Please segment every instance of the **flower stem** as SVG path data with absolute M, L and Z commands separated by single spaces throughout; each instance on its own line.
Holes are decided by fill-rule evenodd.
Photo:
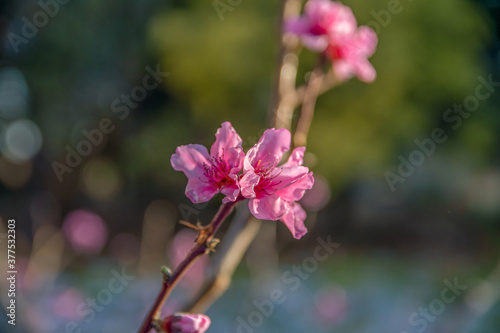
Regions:
M 295 147 L 302 146 L 306 146 L 308 133 L 314 116 L 314 111 L 317 98 L 319 94 L 322 83 L 323 77 L 322 71 L 320 68 L 316 68 L 311 74 L 305 91 L 304 98 L 301 111 L 296 130 L 293 137 L 293 144 Z
M 235 202 L 229 202 L 221 205 L 218 211 L 209 225 L 199 228 L 199 233 L 196 240 L 196 244 L 193 248 L 170 276 L 164 276 L 162 287 L 152 307 L 141 326 L 138 333 L 148 333 L 153 327 L 153 321 L 159 318 L 164 304 L 175 286 L 191 265 L 201 256 L 208 253 L 214 249 L 214 236 L 220 226 L 232 211 L 237 201 L 244 199 L 239 197 Z
M 285 34 L 283 30 L 283 24 L 286 18 L 296 16 L 301 12 L 302 0 L 281 0 L 281 12 L 278 23 L 279 25 L 279 42 L 280 48 L 279 50 L 275 76 L 275 81 L 270 102 L 270 111 L 272 127 L 291 129 L 295 99 L 295 90 L 298 62 L 299 38 L 292 34 Z
M 306 146 L 308 133 L 313 119 L 317 99 L 321 91 L 322 86 L 325 79 L 323 68 L 325 61 L 324 55 L 320 55 L 315 67 L 311 73 L 306 86 L 305 89 L 302 102 L 302 106 L 296 129 L 293 138 L 293 147 Z
M 233 274 L 250 245 L 254 239 L 261 225 L 261 221 L 254 218 L 250 218 L 251 214 L 247 205 L 242 205 L 238 210 L 231 222 L 231 224 L 219 246 L 211 261 L 211 266 L 205 283 L 195 298 L 183 307 L 182 312 L 204 313 L 215 300 L 216 300 L 227 290 L 231 283 Z

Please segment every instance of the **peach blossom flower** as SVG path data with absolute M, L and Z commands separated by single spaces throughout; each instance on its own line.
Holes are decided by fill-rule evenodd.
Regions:
M 214 195 L 220 192 L 226 196 L 223 200 L 224 203 L 236 200 L 240 192 L 237 175 L 242 169 L 244 154 L 241 146 L 242 142 L 240 137 L 229 122 L 224 122 L 218 130 L 216 134 L 216 140 L 212 146 L 209 154 L 207 149 L 203 146 L 198 144 L 192 144 L 178 147 L 175 154 L 171 156 L 171 164 L 176 171 L 182 171 L 188 179 L 187 187 L 185 192 L 187 197 L 194 203 L 201 203 L 209 201 Z
M 287 162 L 280 166 L 277 166 L 284 153 L 290 149 L 291 133 L 286 129 L 273 129 L 266 130 L 257 144 L 249 150 L 244 160 L 244 173 L 240 181 L 241 193 L 244 197 L 249 198 L 249 207 L 252 214 L 259 219 L 274 220 L 280 220 L 286 225 L 296 239 L 299 239 L 308 232 L 304 224 L 306 213 L 296 201 L 301 199 L 305 191 L 312 188 L 314 182 L 313 173 L 306 167 L 302 166 L 305 147 L 299 147 L 294 149 Z

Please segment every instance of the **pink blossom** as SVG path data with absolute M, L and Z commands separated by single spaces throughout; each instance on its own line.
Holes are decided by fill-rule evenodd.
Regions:
M 285 31 L 299 35 L 303 44 L 310 49 L 317 52 L 322 52 L 330 58 L 333 64 L 333 71 L 338 80 L 344 81 L 356 75 L 361 81 L 368 82 L 374 81 L 376 77 L 376 71 L 367 59 L 374 53 L 378 41 L 376 33 L 370 28 L 364 25 L 358 28 L 356 19 L 350 8 L 340 3 L 327 0 L 311 0 L 306 3 L 303 16 L 287 19 L 284 25 Z
M 185 192 L 187 197 L 194 203 L 200 203 L 209 201 L 214 195 L 220 192 L 226 196 L 223 200 L 224 203 L 231 201 L 235 201 L 240 192 L 237 175 L 242 169 L 244 154 L 241 146 L 242 140 L 229 122 L 224 122 L 218 130 L 216 134 L 216 140 L 212 146 L 209 154 L 207 149 L 203 146 L 198 144 L 191 144 L 184 146 L 179 146 L 171 158 L 171 164 L 176 171 L 182 171 L 188 179 L 187 187 Z
M 176 313 L 168 317 L 163 320 L 161 324 L 161 328 L 167 333 L 203 333 L 207 330 L 211 323 L 210 319 L 207 315 L 200 314 L 180 313 Z
M 293 17 L 286 20 L 284 26 L 285 31 L 299 35 L 303 44 L 313 51 L 322 52 L 336 39 L 348 35 L 353 34 L 357 28 L 357 21 L 350 8 L 341 4 L 340 2 L 332 2 L 328 0 L 311 0 L 306 3 L 303 17 Z
M 376 71 L 367 59 L 373 54 L 376 48 L 378 40 L 376 33 L 370 28 L 366 26 L 361 26 L 358 31 L 354 34 L 340 38 L 336 42 L 329 45 L 326 51 L 333 63 L 333 69 L 336 76 L 339 80 L 344 81 L 350 78 L 354 75 L 358 77 L 361 81 L 368 82 L 374 81 L 376 77 Z
M 288 228 L 296 239 L 299 239 L 308 232 L 304 224 L 306 213 L 296 201 L 301 199 L 305 191 L 312 188 L 314 181 L 313 175 L 307 167 L 302 166 L 305 147 L 299 147 L 294 149 L 287 162 L 279 167 L 277 165 L 285 152 L 290 149 L 291 133 L 286 129 L 273 129 L 266 130 L 257 144 L 249 150 L 244 160 L 244 174 L 240 180 L 241 193 L 244 197 L 249 198 L 249 208 L 253 215 L 259 219 L 274 220 L 281 220 Z

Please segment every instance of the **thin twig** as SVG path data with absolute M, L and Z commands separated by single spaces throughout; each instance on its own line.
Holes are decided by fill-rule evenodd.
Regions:
M 184 311 L 189 312 L 202 313 L 225 292 L 231 283 L 234 272 L 238 266 L 252 241 L 253 241 L 261 225 L 261 221 L 254 218 L 250 218 L 250 213 L 247 207 L 241 207 L 238 211 L 222 241 L 218 250 L 213 257 L 212 268 L 205 284 L 193 301 L 184 308 Z
M 237 201 L 224 204 L 222 204 L 210 224 L 204 227 L 200 227 L 198 236 L 196 240 L 196 244 L 187 256 L 178 266 L 170 276 L 164 276 L 162 287 L 152 307 L 145 319 L 138 333 L 148 333 L 153 327 L 153 321 L 159 319 L 162 307 L 173 289 L 180 279 L 186 272 L 189 267 L 201 256 L 209 252 L 214 249 L 213 237 L 223 222 L 231 213 L 236 202 Z
M 271 124 L 274 124 L 274 127 L 291 129 L 294 108 L 292 105 L 295 86 L 298 63 L 298 58 L 297 54 L 299 45 L 299 38 L 292 34 L 284 34 L 283 29 L 283 23 L 287 17 L 296 16 L 299 14 L 301 6 L 301 0 L 282 0 L 281 13 L 279 21 L 280 27 L 280 32 L 279 36 L 280 48 L 275 76 L 275 85 L 269 111 L 272 116 Z
M 295 147 L 302 146 L 306 146 L 308 133 L 314 116 L 314 112 L 316 103 L 321 87 L 324 75 L 320 64 L 313 71 L 310 75 L 304 94 L 300 116 L 297 125 L 293 138 L 293 144 Z
M 318 96 L 322 94 L 331 89 L 339 84 L 338 80 L 336 80 L 332 70 L 331 70 L 326 73 L 322 74 L 321 85 L 319 91 Z M 304 100 L 304 98 L 308 84 L 303 84 L 296 89 L 293 93 L 294 97 L 294 101 L 293 106 L 294 108 L 300 106 Z

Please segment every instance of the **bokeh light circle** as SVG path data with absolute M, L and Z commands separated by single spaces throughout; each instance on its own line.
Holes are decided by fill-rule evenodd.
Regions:
M 107 228 L 102 218 L 96 214 L 86 210 L 80 209 L 71 212 L 67 215 L 63 223 L 63 229 L 65 237 L 75 251 L 81 254 L 88 255 L 98 254 L 104 246 L 108 237 L 108 233 Z
M 5 130 L 0 148 L 3 154 L 10 160 L 14 162 L 23 162 L 28 160 L 38 153 L 42 145 L 42 136 L 38 126 L 28 119 L 22 119 L 11 123 Z

